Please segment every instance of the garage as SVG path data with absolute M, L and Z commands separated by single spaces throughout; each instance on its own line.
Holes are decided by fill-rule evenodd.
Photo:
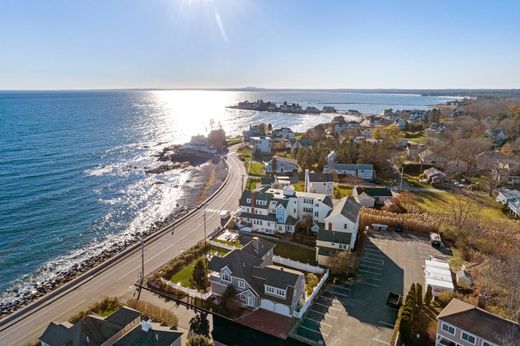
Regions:
M 262 299 L 261 302 L 261 308 L 270 311 L 287 316 L 291 316 L 289 307 L 283 304 L 273 302 L 273 301 L 266 299 Z

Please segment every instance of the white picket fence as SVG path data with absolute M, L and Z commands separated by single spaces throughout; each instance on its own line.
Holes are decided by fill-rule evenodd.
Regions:
M 273 262 L 279 264 L 289 267 L 304 271 L 309 272 L 320 274 L 326 273 L 326 269 L 297 261 L 282 257 L 274 255 L 273 258 Z
M 210 292 L 202 293 L 196 290 L 189 288 L 184 287 L 180 285 L 174 283 L 163 278 L 161 278 L 161 282 L 168 286 L 173 288 L 184 293 L 188 294 L 190 297 L 199 298 L 203 300 L 207 300 L 212 294 L 211 290 Z
M 325 283 L 329 276 L 329 271 L 327 270 L 326 269 L 325 273 L 316 287 L 315 286 L 311 295 L 306 297 L 306 300 L 303 306 L 301 307 L 299 311 L 294 310 L 296 311 L 293 312 L 293 316 L 300 319 L 312 303 L 316 296 L 319 292 Z

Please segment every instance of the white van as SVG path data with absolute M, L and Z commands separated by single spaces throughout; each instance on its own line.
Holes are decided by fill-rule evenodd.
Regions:
M 222 220 L 227 220 L 230 216 L 230 212 L 228 210 L 224 210 L 220 212 L 220 216 Z

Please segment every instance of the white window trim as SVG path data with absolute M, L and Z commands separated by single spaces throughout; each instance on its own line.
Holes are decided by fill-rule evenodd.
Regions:
M 477 336 L 462 329 L 460 338 L 466 342 L 470 344 L 475 345 L 477 341 Z M 474 338 L 474 342 L 472 343 L 471 341 L 467 340 L 464 339 L 463 336 L 465 334 L 469 336 Z
M 221 280 L 225 282 L 230 283 L 232 282 L 232 277 L 230 273 L 227 273 L 227 271 L 223 273 L 221 277 Z M 226 275 L 229 276 L 229 280 L 226 280 L 225 277 Z
M 241 288 L 245 288 L 246 286 L 245 281 L 241 280 L 238 280 L 238 287 Z
M 265 285 L 265 292 L 270 295 L 285 298 L 286 296 L 286 290 L 268 285 Z M 278 291 L 278 290 L 283 292 L 283 294 L 279 294 Z M 273 291 L 270 291 L 271 290 Z
M 442 331 L 447 333 L 453 336 L 455 336 L 457 328 L 454 326 L 450 324 L 443 321 L 442 321 L 441 325 L 441 329 Z M 443 328 L 445 324 L 448 328 L 450 327 L 454 329 L 454 332 L 452 333 L 448 331 L 443 329 Z
M 489 341 L 484 339 L 483 341 L 482 339 L 482 345 L 485 346 L 484 343 L 487 343 L 487 345 L 492 346 L 497 346 L 497 345 Z

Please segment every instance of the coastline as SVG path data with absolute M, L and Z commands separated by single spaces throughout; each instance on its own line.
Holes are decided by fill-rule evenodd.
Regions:
M 31 303 L 37 299 L 55 290 L 103 262 L 138 242 L 141 234 L 145 237 L 153 234 L 169 224 L 189 213 L 198 203 L 203 191 L 205 192 L 203 198 L 204 199 L 214 193 L 224 181 L 227 174 L 226 165 L 220 160 L 208 160 L 207 162 L 197 165 L 189 167 L 190 173 L 188 181 L 181 186 L 182 192 L 182 196 L 175 206 L 172 206 L 172 212 L 165 217 L 152 223 L 139 234 L 135 234 L 132 238 L 117 242 L 109 248 L 100 253 L 74 265 L 67 271 L 59 272 L 53 277 L 43 281 L 33 282 L 24 291 L 19 291 L 18 288 L 12 286 L 2 293 L 11 293 L 14 297 L 11 299 L 4 299 L 0 304 L 0 317 L 4 317 L 17 311 Z M 209 179 L 212 174 L 214 179 Z

